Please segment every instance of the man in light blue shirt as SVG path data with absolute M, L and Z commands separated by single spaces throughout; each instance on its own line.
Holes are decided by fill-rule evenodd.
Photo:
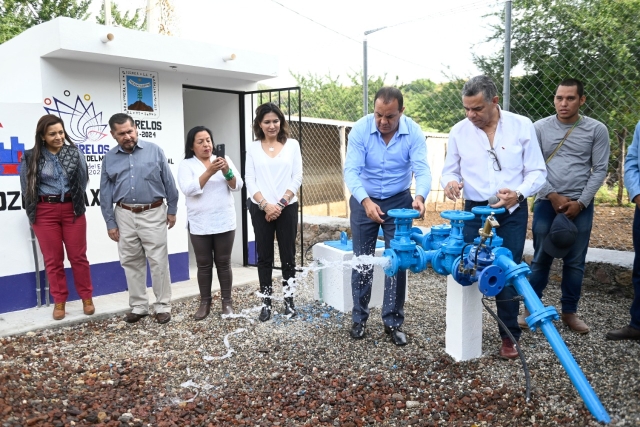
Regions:
M 346 183 L 352 195 L 350 199 L 350 222 L 352 234 L 354 256 L 374 255 L 379 227 L 383 228 L 386 249 L 390 247 L 390 242 L 394 235 L 395 227 L 393 220 L 385 214 L 389 209 L 412 208 L 419 211 L 421 218 L 425 210 L 424 203 L 430 189 L 431 176 L 428 164 L 425 136 L 418 124 L 403 115 L 404 110 L 402 93 L 396 88 L 383 86 L 375 95 L 374 113 L 361 118 L 353 127 L 349 135 L 344 173 Z M 406 292 L 406 274 L 400 274 L 395 278 L 385 277 L 382 317 L 385 329 L 395 345 L 407 345 L 406 335 L 401 329 L 404 319 L 404 304 Z M 350 333 L 353 339 L 363 339 L 368 316 L 373 276 L 373 265 L 364 265 L 352 271 L 352 288 L 353 306 L 352 315 L 353 325 Z M 411 197 L 410 187 L 415 176 L 415 200 Z
M 631 146 L 629 147 L 625 162 L 624 183 L 627 189 L 630 200 L 636 204 L 632 229 L 633 244 L 635 252 L 634 262 L 632 276 L 632 282 L 634 290 L 634 298 L 630 310 L 631 319 L 629 324 L 619 329 L 609 331 L 606 335 L 606 339 L 611 340 L 633 340 L 640 341 L 640 161 L 639 157 L 640 139 L 640 121 L 636 127 Z

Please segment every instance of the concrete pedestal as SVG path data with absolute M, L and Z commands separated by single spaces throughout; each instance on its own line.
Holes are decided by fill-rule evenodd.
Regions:
M 447 275 L 446 332 L 446 351 L 455 361 L 465 361 L 480 357 L 482 353 L 482 311 L 483 307 L 481 301 L 482 295 L 475 283 L 470 286 L 462 286 L 453 279 L 451 275 Z
M 353 258 L 353 252 L 344 250 L 320 243 L 313 246 L 313 258 L 334 265 L 314 272 L 314 299 L 322 301 L 342 312 L 350 312 L 353 307 L 353 301 L 351 289 L 351 278 L 352 268 L 348 265 L 341 264 Z M 374 270 L 372 290 L 369 307 L 381 307 L 383 302 L 385 276 L 382 267 L 375 266 Z M 381 257 L 385 247 L 377 247 L 375 255 Z

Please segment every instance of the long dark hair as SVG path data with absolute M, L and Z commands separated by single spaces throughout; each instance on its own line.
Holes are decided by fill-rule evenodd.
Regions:
M 27 169 L 27 192 L 26 196 L 29 198 L 33 198 L 37 196 L 37 189 L 36 187 L 38 162 L 43 153 L 44 148 L 45 150 L 44 137 L 48 128 L 53 125 L 61 124 L 65 135 L 65 139 L 70 146 L 77 147 L 69 137 L 66 131 L 63 120 L 59 117 L 51 114 L 48 114 L 41 117 L 38 122 L 35 133 L 35 143 L 28 160 Z
M 270 102 L 258 106 L 255 113 L 255 117 L 253 125 L 253 130 L 257 139 L 263 140 L 265 139 L 265 135 L 260 126 L 260 124 L 264 118 L 265 115 L 269 113 L 275 113 L 280 121 L 280 130 L 276 139 L 280 142 L 284 144 L 289 136 L 289 127 L 284 115 L 280 109 L 276 104 Z
M 213 146 L 214 151 L 215 149 L 215 143 L 212 134 L 211 130 L 204 126 L 196 126 L 191 129 L 188 133 L 186 137 L 185 144 L 185 159 L 188 159 L 194 157 L 193 144 L 194 146 L 195 137 L 197 133 L 204 131 L 208 133 L 211 139 Z

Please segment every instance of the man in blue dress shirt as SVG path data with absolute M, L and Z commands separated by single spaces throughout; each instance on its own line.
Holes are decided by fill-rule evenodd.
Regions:
M 418 210 L 422 218 L 425 210 L 424 203 L 430 189 L 431 175 L 427 160 L 426 137 L 417 123 L 403 115 L 404 110 L 402 93 L 397 88 L 383 87 L 375 94 L 374 113 L 362 118 L 355 123 L 349 135 L 344 174 L 346 184 L 352 195 L 350 199 L 350 223 L 352 234 L 354 256 L 374 255 L 379 228 L 383 228 L 386 249 L 390 247 L 390 240 L 394 237 L 395 226 L 392 218 L 385 214 L 391 209 L 408 208 Z M 390 335 L 392 342 L 397 345 L 407 345 L 407 338 L 401 327 L 404 320 L 404 306 L 406 291 L 406 274 L 398 274 L 395 278 L 385 277 L 382 317 L 386 332 Z M 373 265 L 363 265 L 353 270 L 351 282 L 353 302 L 351 338 L 363 339 L 368 316 L 373 276 Z M 415 200 L 411 194 L 410 189 L 412 177 L 416 177 Z
M 178 197 L 178 191 L 163 150 L 157 145 L 147 141 L 138 140 L 137 128 L 132 118 L 125 114 L 119 113 L 112 116 L 109 121 L 111 133 L 118 144 L 105 155 L 102 165 L 100 191 L 100 206 L 107 226 L 109 238 L 118 243 L 118 250 L 121 264 L 124 269 L 130 296 L 129 301 L 132 310 L 123 320 L 133 324 L 149 314 L 149 304 L 146 285 L 147 259 L 150 267 L 153 291 L 156 297 L 154 308 L 157 323 L 167 323 L 171 317 L 171 288 L 167 242 L 167 228 L 175 226 Z
M 640 163 L 639 158 L 640 136 L 640 122 L 636 127 L 631 146 L 629 147 L 625 162 L 624 183 L 627 189 L 631 201 L 636 204 L 632 229 L 632 235 L 635 254 L 632 276 L 632 282 L 634 290 L 634 298 L 630 310 L 631 319 L 629 324 L 619 329 L 609 331 L 606 335 L 606 339 L 611 340 L 633 340 L 640 341 Z

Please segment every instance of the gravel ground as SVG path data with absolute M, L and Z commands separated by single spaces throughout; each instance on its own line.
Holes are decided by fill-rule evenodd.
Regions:
M 524 373 L 520 361 L 503 361 L 497 355 L 499 340 L 495 323 L 485 312 L 483 357 L 469 362 L 456 363 L 444 352 L 446 278 L 426 272 L 410 276 L 405 326 L 410 342 L 405 348 L 392 345 L 384 333 L 379 309 L 372 310 L 365 340 L 355 341 L 349 337 L 350 317 L 314 301 L 312 277 L 301 278 L 296 297 L 299 317 L 291 320 L 277 313 L 266 324 L 257 321 L 259 299 L 254 295 L 258 286 L 234 288 L 235 308 L 249 316 L 221 319 L 217 295 L 212 315 L 198 323 L 191 318 L 199 303 L 196 298 L 175 303 L 171 323 L 159 326 L 150 317 L 130 326 L 119 317 L 0 339 L 0 418 L 2 426 L 58 426 L 97 424 L 113 426 L 289 426 L 312 425 L 356 426 L 367 425 L 390 426 L 592 426 L 596 424 L 542 334 L 525 332 L 521 341 L 531 375 L 531 401 L 526 402 Z M 607 330 L 627 324 L 630 301 L 603 293 L 596 289 L 585 289 L 580 311 L 593 331 L 582 337 L 556 325 L 611 417 L 613 426 L 640 426 L 640 344 L 633 342 L 609 342 L 603 339 Z M 559 286 L 550 284 L 545 303 L 559 306 Z

